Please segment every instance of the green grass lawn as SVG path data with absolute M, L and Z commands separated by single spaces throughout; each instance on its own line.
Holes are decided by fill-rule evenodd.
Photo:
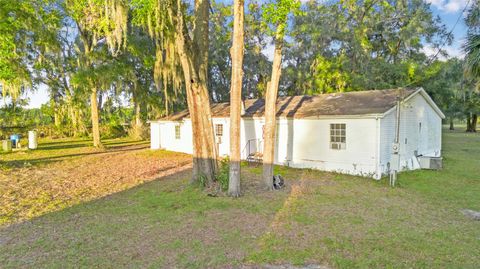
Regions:
M 67 267 L 106 268 L 132 267 L 169 268 L 173 267 L 186 268 L 260 266 L 268 264 L 319 265 L 335 268 L 478 268 L 480 264 L 480 222 L 469 219 L 461 213 L 462 209 L 480 210 L 480 135 L 444 131 L 444 169 L 440 171 L 414 171 L 399 174 L 398 188 L 389 188 L 387 182 L 324 172 L 276 167 L 287 179 L 287 188 L 281 191 L 265 192 L 261 190 L 260 168 L 243 166 L 242 179 L 245 195 L 238 199 L 207 196 L 205 192 L 188 184 L 190 171 L 184 170 L 108 195 L 82 202 L 21 222 L 5 224 L 0 230 L 0 267 L 63 268 Z M 9 171 L 25 168 L 20 167 L 27 157 L 16 157 L 16 153 L 0 155 L 2 161 L 7 157 Z M 173 157 L 168 153 L 155 153 L 145 149 L 134 153 L 148 160 L 166 160 Z M 39 150 L 35 167 L 47 169 L 52 163 L 42 164 L 43 153 Z M 81 156 L 74 159 L 80 163 L 87 156 Z M 60 158 L 59 162 L 69 162 L 73 160 Z

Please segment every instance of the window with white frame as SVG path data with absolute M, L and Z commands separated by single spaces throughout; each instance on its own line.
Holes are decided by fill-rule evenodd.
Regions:
M 342 124 L 337 123 L 333 124 L 330 124 L 330 148 L 336 150 L 341 150 L 346 149 L 346 124 Z
M 181 138 L 180 125 L 175 125 L 175 139 L 179 139 Z
M 223 124 L 216 124 L 214 125 L 216 141 L 217 144 L 221 144 L 222 143 L 223 129 Z
M 223 136 L 223 124 L 215 124 L 215 133 L 217 137 L 219 137 Z

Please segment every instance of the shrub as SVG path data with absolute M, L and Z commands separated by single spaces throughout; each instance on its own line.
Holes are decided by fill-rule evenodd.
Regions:
M 219 184 L 223 192 L 228 190 L 229 178 L 229 158 L 227 157 L 225 158 L 224 158 L 220 161 L 219 170 L 216 177 L 217 181 Z
M 138 140 L 143 140 L 148 139 L 149 135 L 149 128 L 146 126 L 142 124 L 143 125 L 134 125 L 130 128 L 128 130 L 128 135 L 132 138 Z
M 106 125 L 101 125 L 100 129 L 100 133 L 102 137 L 103 138 L 117 138 L 126 136 L 127 133 L 122 125 L 116 124 L 108 124 Z

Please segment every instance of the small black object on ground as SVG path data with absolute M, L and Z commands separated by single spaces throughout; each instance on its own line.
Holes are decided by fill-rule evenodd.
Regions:
M 277 175 L 273 176 L 273 185 L 275 190 L 278 190 L 284 188 L 285 186 L 284 180 L 282 176 L 280 175 Z

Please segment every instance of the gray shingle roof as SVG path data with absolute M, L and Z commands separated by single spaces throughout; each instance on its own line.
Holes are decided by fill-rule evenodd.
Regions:
M 413 88 L 403 89 L 377 90 L 327 94 L 323 94 L 312 96 L 305 95 L 299 96 L 294 96 L 278 97 L 277 102 L 277 117 L 300 118 L 309 118 L 323 116 L 358 115 L 379 114 L 384 113 L 396 105 L 397 97 L 406 98 L 419 89 Z M 245 107 L 245 114 L 241 117 L 263 117 L 265 106 L 265 99 L 248 99 L 244 101 Z M 229 117 L 229 102 L 225 103 L 218 103 L 212 104 L 212 117 L 218 118 Z M 188 109 L 160 119 L 166 121 L 177 121 L 189 117 Z

